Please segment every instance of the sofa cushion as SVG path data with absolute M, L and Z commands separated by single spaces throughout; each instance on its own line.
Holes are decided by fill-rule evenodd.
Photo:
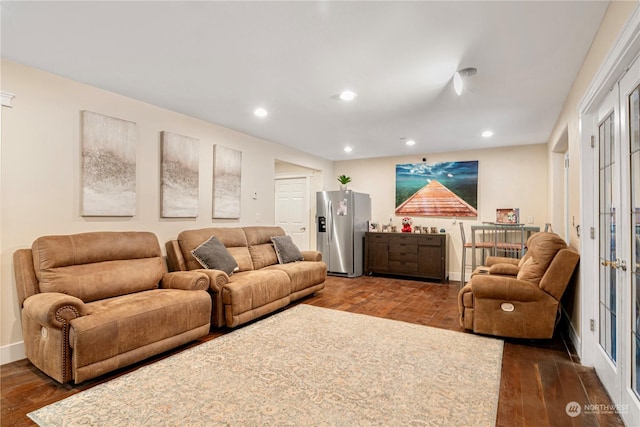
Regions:
M 87 305 L 88 315 L 73 319 L 71 323 L 69 344 L 73 347 L 74 366 L 80 367 L 112 359 L 144 346 L 174 337 L 187 331 L 210 324 L 211 301 L 207 291 L 189 291 L 170 289 L 157 289 L 93 302 Z
M 193 250 L 212 236 L 217 237 L 224 245 L 236 261 L 239 267 L 239 271 L 248 271 L 254 269 L 245 234 L 242 228 L 237 227 L 223 228 L 224 227 L 217 228 L 216 227 L 184 231 L 179 234 L 177 239 L 188 270 L 193 270 L 201 268 L 200 264 L 193 256 L 191 252 Z
M 222 294 L 224 305 L 230 305 L 234 315 L 245 312 L 283 298 L 288 298 L 290 293 L 290 282 L 289 278 L 285 272 L 276 270 L 263 270 L 265 269 L 238 273 L 230 277 L 230 281 L 224 286 Z
M 157 237 L 153 233 L 143 232 L 92 232 L 72 235 L 39 237 L 32 245 L 32 251 L 35 275 L 38 279 L 40 292 L 59 292 L 74 296 L 88 302 L 157 288 L 166 270 Z
M 267 267 L 265 269 L 283 271 L 288 275 L 291 282 L 291 293 L 296 292 L 325 282 L 327 274 L 327 266 L 324 262 L 318 261 L 303 261 L 284 264 L 278 264 Z
M 305 258 L 301 252 L 292 240 L 291 236 L 272 236 L 271 239 L 274 245 L 275 250 L 278 260 L 280 264 L 284 264 L 297 261 L 301 261 Z
M 529 239 L 528 245 L 527 258 L 518 272 L 517 279 L 539 284 L 539 283 L 553 259 L 560 250 L 567 247 L 566 243 L 561 237 L 554 233 L 541 232 L 536 234 L 536 239 Z
M 192 254 L 194 257 L 204 268 L 209 269 L 221 270 L 229 275 L 238 270 L 239 269 L 238 264 L 221 241 L 214 236 L 213 236 L 193 250 Z
M 253 267 L 256 270 L 278 263 L 277 255 L 272 242 L 271 237 L 276 236 L 284 236 L 285 232 L 281 227 L 265 226 L 254 226 L 252 227 L 244 227 L 244 231 L 246 236 L 250 254 L 252 259 Z
M 267 244 L 255 245 L 248 248 L 250 253 L 254 269 L 258 270 L 278 263 L 278 259 L 274 248 L 272 242 Z

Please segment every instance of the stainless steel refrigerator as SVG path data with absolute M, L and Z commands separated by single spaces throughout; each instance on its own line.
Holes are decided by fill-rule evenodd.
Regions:
M 367 230 L 371 215 L 371 203 L 369 194 L 347 191 L 325 191 L 317 193 L 317 250 L 323 254 L 323 261 L 328 265 L 328 274 L 350 277 L 355 277 L 363 275 L 364 235 Z

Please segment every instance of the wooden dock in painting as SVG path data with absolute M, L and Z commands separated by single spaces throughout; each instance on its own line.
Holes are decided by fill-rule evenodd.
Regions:
M 432 180 L 431 182 L 419 190 L 401 204 L 395 211 L 396 215 L 436 216 L 449 217 L 477 217 L 477 210 L 470 205 L 446 187 L 436 180 Z

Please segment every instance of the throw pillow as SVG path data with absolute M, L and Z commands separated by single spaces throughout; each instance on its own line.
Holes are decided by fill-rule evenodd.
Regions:
M 303 260 L 305 258 L 301 252 L 293 242 L 290 236 L 272 236 L 271 239 L 273 243 L 279 263 L 282 264 Z
M 239 269 L 238 265 L 236 261 L 221 241 L 214 236 L 213 236 L 203 243 L 191 252 L 195 259 L 206 269 L 212 269 L 221 270 L 230 275 Z

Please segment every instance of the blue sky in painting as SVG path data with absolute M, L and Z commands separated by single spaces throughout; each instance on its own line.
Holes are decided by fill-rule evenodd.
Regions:
M 445 162 L 430 164 L 426 163 L 400 164 L 396 164 L 396 176 L 419 177 L 427 179 L 449 180 L 453 177 L 477 178 L 478 172 L 478 161 L 467 161 L 465 162 Z

